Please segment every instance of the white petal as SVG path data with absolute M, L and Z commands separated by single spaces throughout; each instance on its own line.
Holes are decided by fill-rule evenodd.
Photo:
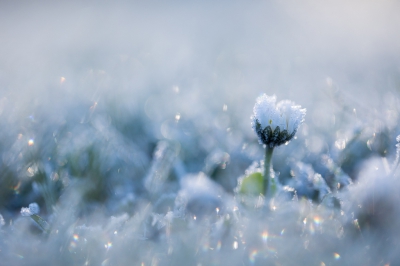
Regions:
M 274 95 L 270 97 L 265 94 L 264 94 L 259 97 L 258 97 L 255 105 L 253 111 L 254 112 L 254 116 L 262 126 L 264 128 L 269 125 L 273 123 L 272 119 L 276 116 L 276 110 L 275 106 L 276 100 L 276 96 Z

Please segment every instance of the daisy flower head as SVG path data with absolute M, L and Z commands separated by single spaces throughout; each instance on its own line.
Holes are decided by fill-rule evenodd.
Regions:
M 301 106 L 297 105 L 293 102 L 288 100 L 284 100 L 276 103 L 276 95 L 268 96 L 265 93 L 257 98 L 256 103 L 253 109 L 253 116 L 251 117 L 252 123 L 252 127 L 258 136 L 260 144 L 264 144 L 271 148 L 281 145 L 291 140 L 295 135 L 300 125 L 304 120 L 306 109 L 301 109 Z

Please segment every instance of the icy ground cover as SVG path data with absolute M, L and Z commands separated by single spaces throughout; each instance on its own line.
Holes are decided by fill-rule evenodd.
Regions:
M 395 1 L 327 1 L 310 1 L 210 2 L 172 2 L 167 5 L 156 1 L 141 3 L 55 3 L 43 1 L 35 3 L 0 3 L 0 265 L 397 265 L 400 261 L 399 245 L 400 233 L 400 172 L 399 168 L 400 136 L 400 31 L 399 4 Z M 260 145 L 255 122 L 254 104 L 263 95 L 276 95 L 277 102 L 289 98 L 274 113 L 277 124 L 261 114 L 259 123 L 290 132 L 273 152 L 268 173 L 275 181 L 273 194 L 265 190 L 264 157 L 267 146 Z M 299 124 L 280 119 L 292 112 Z

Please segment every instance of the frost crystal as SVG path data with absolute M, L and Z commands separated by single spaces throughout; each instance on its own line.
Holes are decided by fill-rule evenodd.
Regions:
M 38 214 L 40 212 L 40 208 L 38 204 L 34 202 L 34 203 L 29 204 L 29 209 L 32 214 Z
M 392 173 L 393 175 L 396 170 L 399 164 L 400 160 L 400 136 L 399 134 L 396 138 L 397 143 L 396 146 L 396 158 L 393 164 Z
M 310 198 L 314 200 L 322 201 L 324 196 L 331 192 L 331 191 L 324 178 L 319 174 L 314 172 L 312 165 L 303 163 L 302 162 L 293 163 L 291 167 L 294 173 L 295 177 L 288 183 L 290 187 L 293 187 L 296 191 L 298 196 L 301 197 L 306 196 L 304 197 Z
M 35 214 L 38 214 L 40 211 L 40 209 L 37 203 L 31 203 L 28 208 L 23 207 L 22 209 L 21 207 L 21 215 L 24 216 L 31 216 Z
M 293 104 L 295 103 L 286 99 L 276 104 L 276 96 L 274 95 L 270 97 L 264 94 L 257 98 L 256 103 L 253 109 L 252 123 L 252 127 L 258 136 L 260 144 L 264 144 L 272 148 L 283 144 L 292 139 L 296 133 L 300 124 L 303 122 L 306 113 L 306 109 L 301 109 L 301 106 Z
M 22 207 L 21 210 L 21 215 L 24 216 L 30 216 L 34 213 L 31 213 L 31 210 L 30 212 L 29 208 Z

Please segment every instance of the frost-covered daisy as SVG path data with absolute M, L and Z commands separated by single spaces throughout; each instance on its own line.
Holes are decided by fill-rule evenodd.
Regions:
M 264 94 L 257 98 L 256 103 L 253 109 L 252 124 L 253 129 L 258 136 L 260 144 L 265 144 L 266 146 L 264 165 L 264 173 L 263 178 L 264 182 L 265 196 L 272 196 L 274 184 L 275 182 L 272 173 L 272 169 L 271 160 L 274 147 L 281 145 L 291 140 L 295 135 L 300 125 L 304 120 L 306 109 L 301 109 L 301 106 L 293 104 L 295 103 L 286 99 L 276 104 L 276 95 L 268 96 Z
M 306 109 L 301 109 L 301 106 L 293 104 L 295 103 L 286 99 L 276 104 L 276 95 L 268 96 L 264 94 L 257 98 L 256 103 L 253 109 L 252 124 L 253 129 L 258 136 L 260 144 L 264 144 L 271 148 L 281 145 L 292 139 L 296 133 L 300 124 L 303 122 L 306 113 Z

